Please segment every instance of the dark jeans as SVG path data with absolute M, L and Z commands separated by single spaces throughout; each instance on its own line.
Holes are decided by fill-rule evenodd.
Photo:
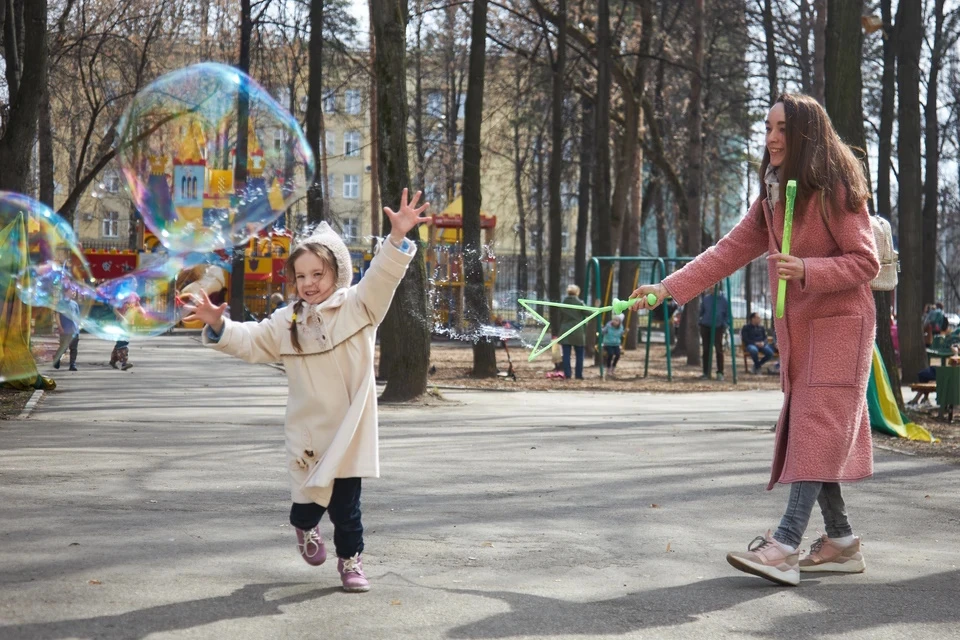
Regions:
M 74 366 L 76 363 L 78 348 L 79 334 L 72 336 L 61 336 L 58 350 L 55 355 L 54 362 L 59 364 L 63 355 L 69 350 L 69 362 L 70 366 Z
M 621 345 L 611 345 L 613 346 L 604 345 L 603 348 L 606 354 L 605 365 L 608 368 L 615 368 L 621 356 Z
M 575 367 L 576 379 L 583 379 L 583 370 L 584 346 L 562 345 L 564 375 L 568 379 L 572 377 L 571 366 L 571 349 L 575 350 L 576 362 Z
M 810 519 L 814 501 L 819 503 L 824 520 L 827 535 L 833 539 L 852 535 L 852 530 L 847 517 L 844 501 L 841 494 L 841 489 L 839 483 L 826 483 L 811 481 L 802 481 L 791 484 L 787 507 L 779 526 L 773 537 L 780 542 L 795 547 L 799 547 Z
M 292 503 L 289 522 L 295 527 L 305 531 L 317 527 L 325 511 L 334 526 L 334 544 L 338 558 L 350 558 L 363 551 L 363 531 L 360 506 L 361 478 L 339 478 L 334 481 L 332 494 L 329 505 L 325 508 L 314 503 Z
M 775 353 L 771 345 L 764 345 L 762 349 L 765 355 L 765 356 L 761 361 L 759 358 L 760 349 L 754 344 L 747 344 L 746 348 L 753 360 L 756 368 L 760 367 L 774 357 Z
M 714 331 L 716 362 L 715 364 L 717 373 L 722 375 L 724 373 L 723 338 L 725 327 L 716 327 Z M 708 360 L 710 345 L 711 328 L 709 326 L 699 325 L 702 343 L 702 358 L 703 372 L 705 377 L 709 377 L 710 373 L 708 366 Z

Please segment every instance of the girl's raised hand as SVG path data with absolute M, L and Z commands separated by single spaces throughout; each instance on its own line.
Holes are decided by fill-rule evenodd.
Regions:
M 199 296 L 193 294 L 189 294 L 183 298 L 189 298 L 190 302 L 185 303 L 182 308 L 184 313 L 189 315 L 183 316 L 183 321 L 199 320 L 213 329 L 216 333 L 220 333 L 223 328 L 223 320 L 222 316 L 227 306 L 226 302 L 218 306 L 212 303 L 205 291 L 201 289 Z
M 408 231 L 419 224 L 430 220 L 430 216 L 420 216 L 429 207 L 429 203 L 424 203 L 421 207 L 416 207 L 423 192 L 417 191 L 412 200 L 408 204 L 408 189 L 404 188 L 401 195 L 401 200 L 399 211 L 394 211 L 388 207 L 384 207 L 384 212 L 391 221 L 391 230 L 390 237 L 394 244 L 401 244 Z

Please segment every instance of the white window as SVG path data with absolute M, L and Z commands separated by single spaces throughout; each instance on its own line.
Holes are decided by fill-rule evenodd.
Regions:
M 115 238 L 119 237 L 118 229 L 119 221 L 119 213 L 117 212 L 109 211 L 104 213 L 103 220 L 102 237 L 107 238 Z
M 347 157 L 359 157 L 360 153 L 360 131 L 348 131 L 344 133 L 344 155 Z
M 345 218 L 343 221 L 342 238 L 346 244 L 357 243 L 359 232 L 359 220 L 356 218 Z
M 359 192 L 360 188 L 360 175 L 344 175 L 343 184 L 343 197 L 349 199 L 358 199 L 360 196 Z
M 274 151 L 278 152 L 282 151 L 283 147 L 284 139 L 283 131 L 280 129 L 274 129 L 273 134 L 273 141 Z
M 345 90 L 345 112 L 348 114 L 355 115 L 361 113 L 361 96 L 359 90 L 351 89 Z
M 426 111 L 429 116 L 436 118 L 442 117 L 443 113 L 443 106 L 442 93 L 438 91 L 435 91 L 428 94 L 427 98 Z
M 458 112 L 457 119 L 465 119 L 465 108 L 466 94 L 461 93 L 459 96 L 459 101 Z
M 332 199 L 336 193 L 336 174 L 328 174 L 328 185 L 327 196 Z
M 564 251 L 568 250 L 569 246 L 569 232 L 564 228 L 562 231 L 562 243 L 561 247 Z
M 104 181 L 101 185 L 101 189 L 106 192 L 114 194 L 119 193 L 121 186 L 120 176 L 115 172 L 109 171 L 104 174 Z
M 336 133 L 332 131 L 325 131 L 326 143 L 326 152 L 328 156 L 336 155 Z
M 336 110 L 336 96 L 333 91 L 329 91 L 324 94 L 323 98 L 323 102 L 322 109 L 325 114 L 333 114 Z

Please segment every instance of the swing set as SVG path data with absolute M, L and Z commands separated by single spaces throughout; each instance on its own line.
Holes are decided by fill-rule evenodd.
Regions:
M 643 266 L 647 264 L 651 265 L 649 284 L 656 284 L 668 275 L 667 263 L 674 269 L 693 260 L 693 257 L 647 257 L 595 256 L 589 260 L 583 289 L 585 300 L 589 303 L 592 283 L 594 294 L 601 293 L 601 279 L 602 265 L 614 263 L 610 266 L 625 262 L 638 264 L 632 285 L 634 290 L 638 287 Z M 668 381 L 672 381 L 671 320 L 666 304 L 661 304 L 660 308 L 647 313 L 647 323 L 645 345 L 644 378 L 648 375 L 654 315 L 662 312 Z M 710 348 L 707 354 L 707 372 L 712 371 L 712 361 L 715 345 L 718 296 L 720 289 L 720 282 L 713 287 L 713 305 L 711 321 Z M 600 301 L 601 308 L 613 304 L 612 294 L 614 279 L 614 268 L 609 268 Z M 724 279 L 726 293 L 728 322 L 731 350 L 733 349 L 735 335 L 732 320 L 731 291 L 731 280 L 729 276 Z M 607 314 L 613 311 L 604 311 L 596 314 L 596 334 L 598 343 Z M 731 357 L 733 383 L 737 383 L 736 357 Z M 629 326 L 633 309 L 627 308 L 624 326 Z M 603 376 L 603 358 L 599 358 L 600 375 Z M 687 348 L 697 348 L 695 344 Z

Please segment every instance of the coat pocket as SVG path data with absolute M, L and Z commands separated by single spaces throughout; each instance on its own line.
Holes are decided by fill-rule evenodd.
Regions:
M 862 344 L 863 320 L 862 316 L 839 316 L 810 320 L 810 339 L 809 386 L 856 386 Z

